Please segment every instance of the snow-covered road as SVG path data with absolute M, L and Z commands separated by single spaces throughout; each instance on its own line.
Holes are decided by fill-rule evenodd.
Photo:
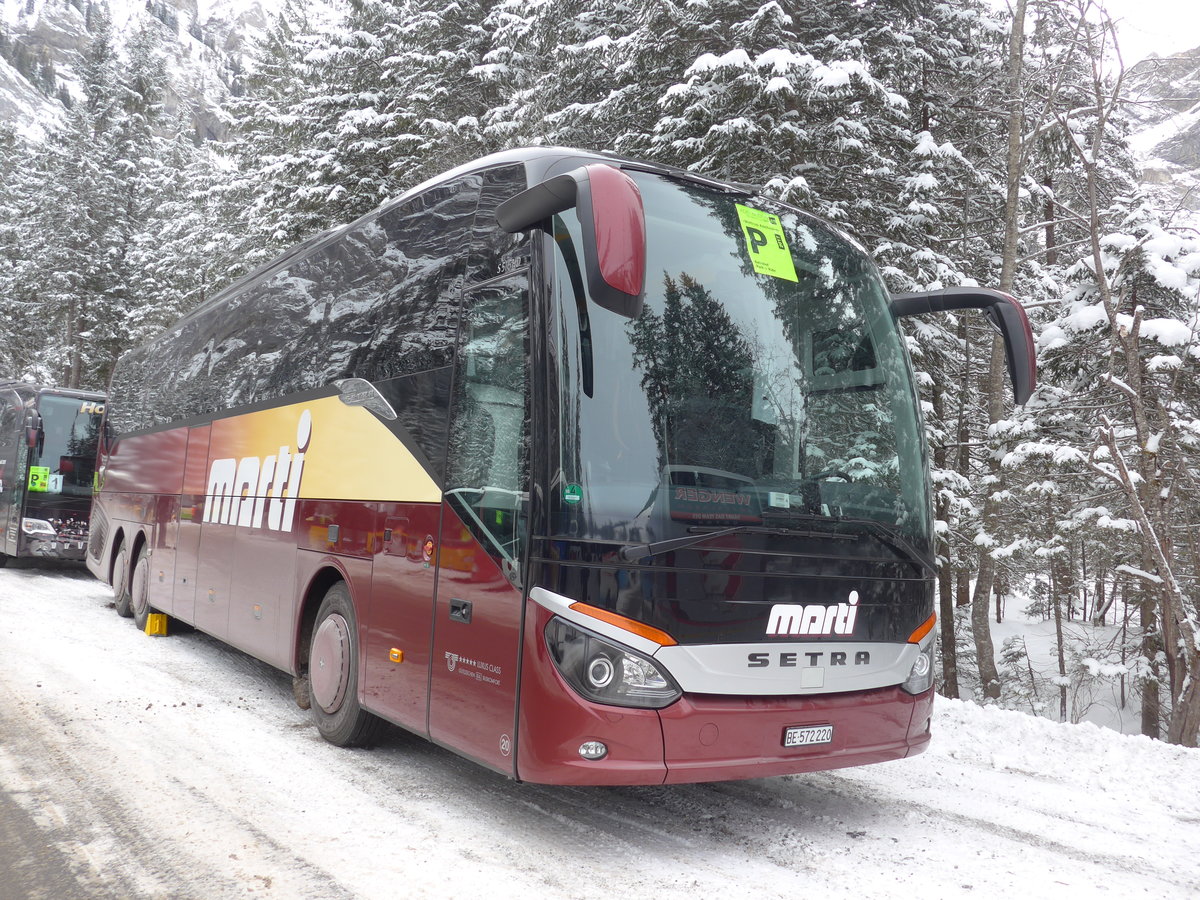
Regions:
M 948 701 L 938 702 L 933 747 L 921 757 L 862 769 L 710 785 L 608 789 L 550 788 L 513 783 L 395 729 L 372 751 L 344 751 L 323 743 L 291 698 L 290 678 L 196 632 L 149 638 L 112 612 L 110 591 L 82 572 L 0 569 L 0 790 L 25 809 L 74 873 L 81 897 L 269 898 L 664 898 L 929 897 L 1198 896 L 1200 886 L 1200 751 Z

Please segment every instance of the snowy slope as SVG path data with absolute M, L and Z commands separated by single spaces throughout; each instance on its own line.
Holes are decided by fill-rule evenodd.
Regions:
M 47 130 L 61 118 L 61 106 L 47 102 L 46 98 L 36 91 L 22 75 L 6 61 L 0 59 L 0 121 L 12 125 L 18 133 L 27 138 L 35 140 L 43 139 Z
M 290 679 L 196 632 L 149 639 L 111 611 L 109 591 L 82 573 L 8 569 L 0 575 L 0 785 L 32 814 L 50 843 L 64 852 L 84 890 L 110 897 L 604 898 L 977 896 L 982 897 L 1193 897 L 1200 882 L 1200 753 L 1089 726 L 1068 726 L 957 702 L 938 702 L 933 748 L 914 759 L 854 770 L 711 785 L 609 789 L 549 788 L 512 783 L 414 737 L 392 730 L 374 751 L 343 751 L 322 742 L 290 699 Z
M 283 7 L 283 0 L 166 0 L 153 4 L 162 14 L 156 17 L 145 0 L 105 0 L 112 19 L 113 40 L 120 52 L 141 29 L 151 29 L 158 37 L 161 56 L 165 59 L 173 90 L 164 100 L 167 116 L 188 115 L 201 137 L 218 138 L 225 132 L 222 108 L 245 65 L 248 47 Z M 82 55 L 91 40 L 83 13 L 69 0 L 0 0 L 0 26 L 35 57 L 46 56 L 53 62 L 59 86 L 77 100 L 82 97 L 79 76 Z M 0 116 L 26 134 L 38 137 L 65 113 L 62 103 L 37 91 L 19 72 L 0 60 Z M 325 9 L 324 0 L 316 8 Z
M 1137 126 L 1130 143 L 1143 165 L 1143 180 L 1168 208 L 1177 202 L 1193 211 L 1200 210 L 1200 73 L 1200 48 L 1164 58 L 1153 56 L 1140 62 L 1127 73 L 1125 88 L 1130 101 L 1127 108 Z

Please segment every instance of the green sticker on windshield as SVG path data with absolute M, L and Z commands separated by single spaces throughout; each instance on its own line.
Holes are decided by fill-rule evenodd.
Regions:
M 742 230 L 755 272 L 795 282 L 798 280 L 792 258 L 780 220 L 775 215 L 739 204 L 735 204 Z
M 29 492 L 47 492 L 49 487 L 50 470 L 49 467 L 35 466 L 31 466 L 29 470 L 28 487 Z
M 571 504 L 576 504 L 581 502 L 583 498 L 583 491 L 582 486 L 576 483 L 570 483 L 564 488 L 563 495 L 564 502 Z

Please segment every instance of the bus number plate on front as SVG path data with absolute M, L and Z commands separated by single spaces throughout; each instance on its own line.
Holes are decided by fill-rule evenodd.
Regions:
M 831 743 L 833 736 L 833 725 L 820 725 L 818 726 L 799 726 L 787 728 L 783 734 L 783 747 L 796 747 Z

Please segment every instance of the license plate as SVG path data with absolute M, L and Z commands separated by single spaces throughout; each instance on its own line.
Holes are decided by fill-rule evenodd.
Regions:
M 833 725 L 820 725 L 818 726 L 799 726 L 787 728 L 783 734 L 783 747 L 796 747 L 831 743 L 833 736 Z

